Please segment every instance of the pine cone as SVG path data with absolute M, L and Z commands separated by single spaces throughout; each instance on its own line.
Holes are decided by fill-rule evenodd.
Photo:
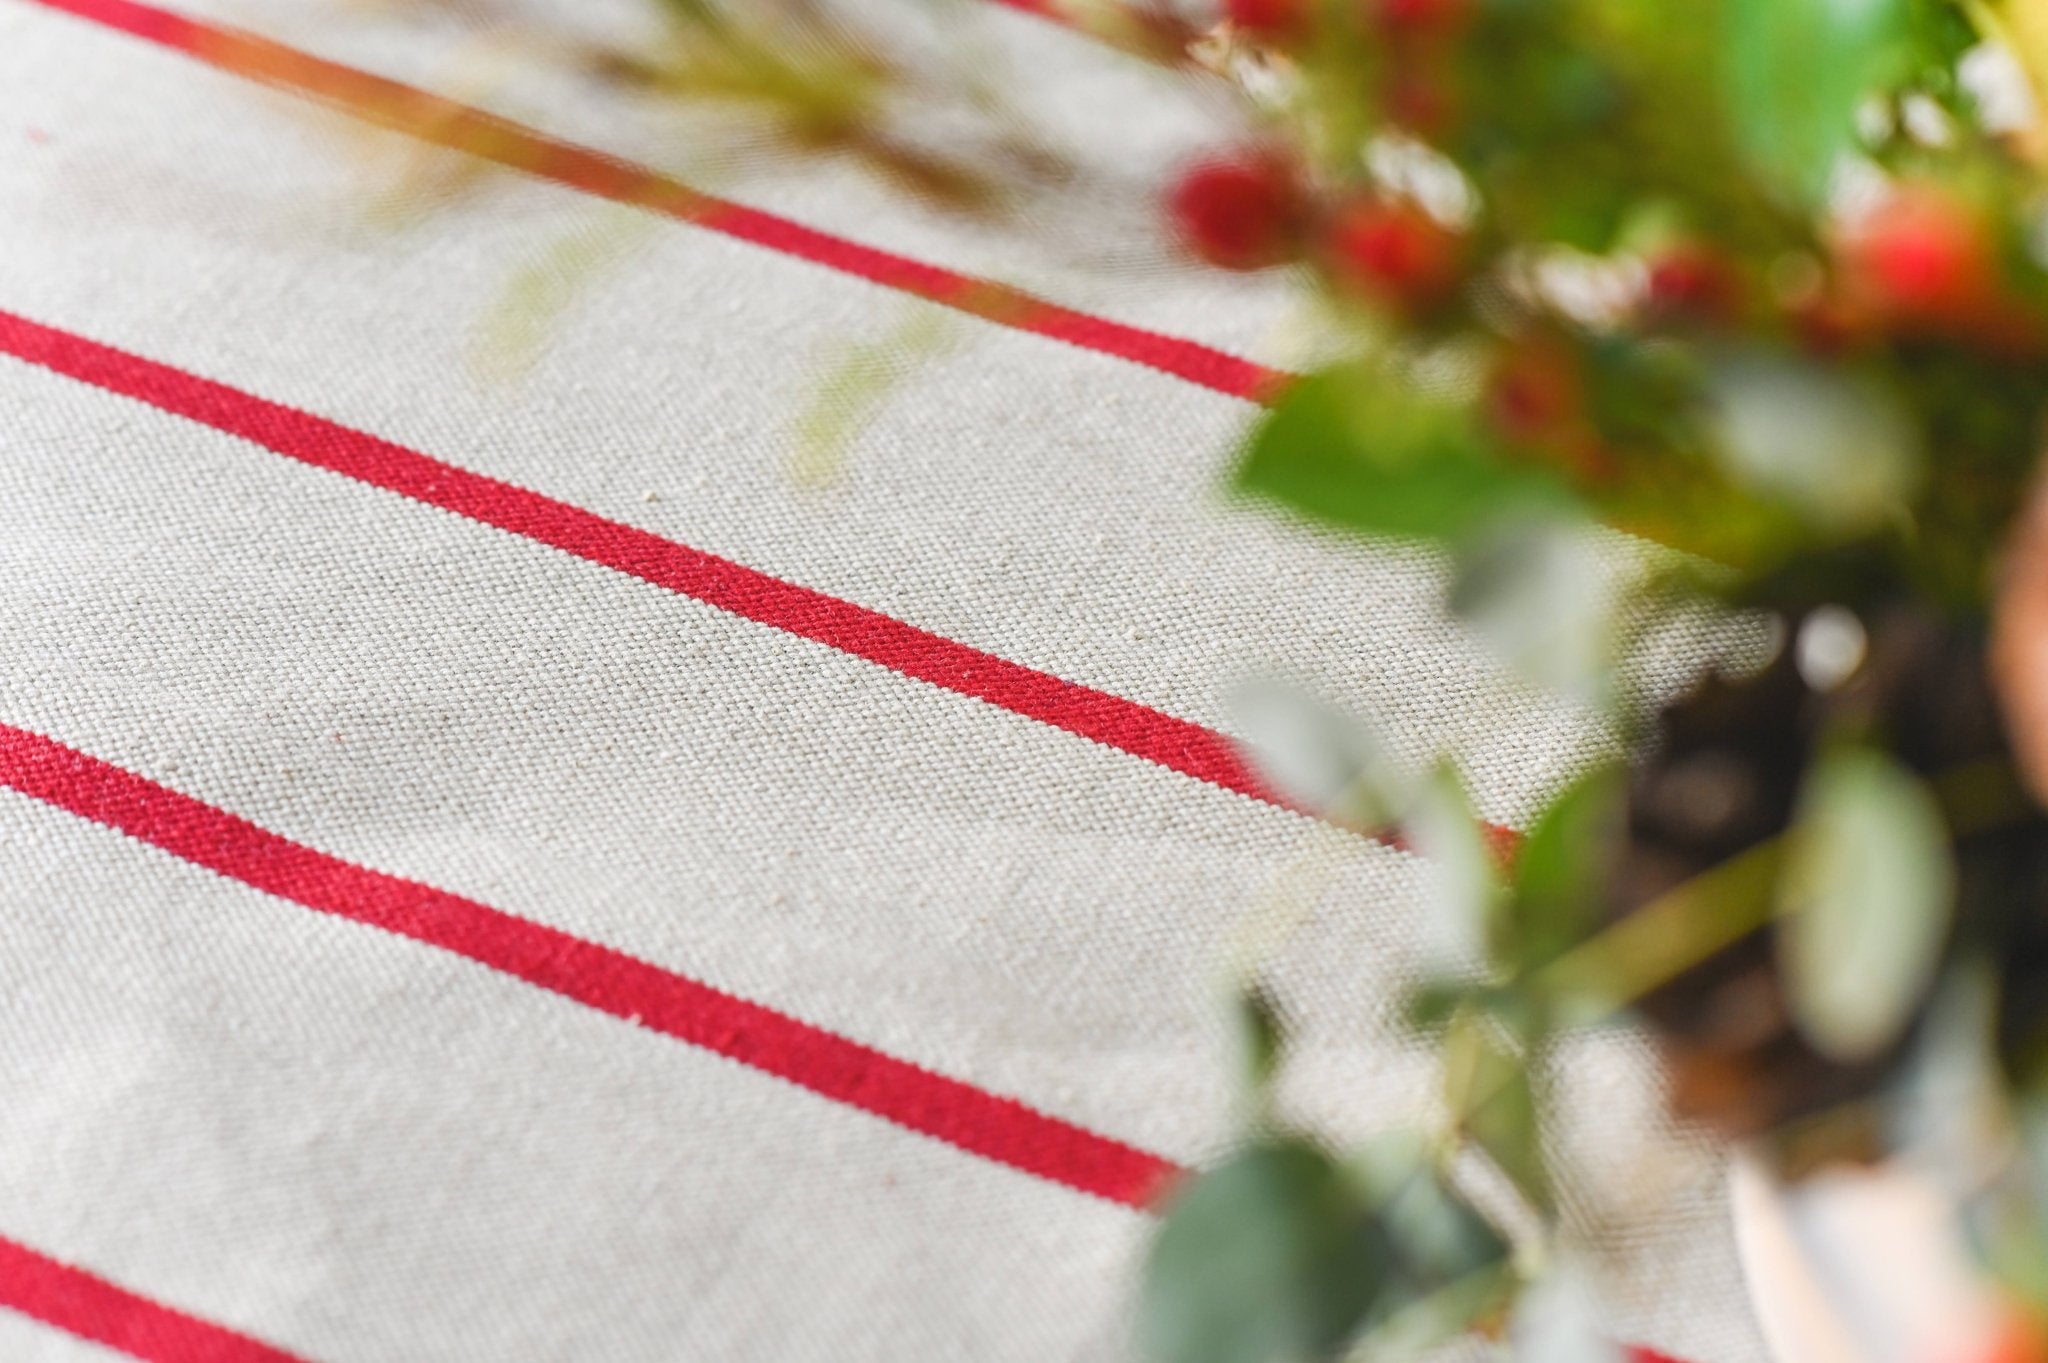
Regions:
M 1794 644 L 1812 612 L 1804 606 L 1782 612 L 1787 643 L 1761 672 L 1738 677 L 1715 674 L 1660 714 L 1658 743 L 1631 778 L 1624 843 L 1610 885 L 1609 916 L 1620 916 L 1735 855 L 1784 831 L 1792 820 L 1803 774 L 1823 739 L 1845 726 L 1868 734 L 1915 772 L 1931 778 L 1979 763 L 2010 805 L 1988 822 L 1957 817 L 1958 938 L 1982 943 L 2005 974 L 2004 1049 L 2014 1064 L 2028 1063 L 2048 1031 L 2048 817 L 1997 774 L 2010 771 L 2008 744 L 1986 674 L 1982 632 L 1952 623 L 1922 605 L 1891 601 L 1859 612 L 1868 643 L 1861 666 L 1832 689 L 1818 691 L 1802 677 Z M 1772 927 L 1749 935 L 1643 998 L 1640 1005 L 1670 1063 L 1673 1109 L 1732 1137 L 1784 1136 L 1788 1165 L 1881 1154 L 1878 1126 L 1857 1103 L 1882 1087 L 1910 1045 L 1910 1033 L 1887 1053 L 1853 1065 L 1831 1060 L 1810 1046 L 1796 1028 L 1776 962 Z

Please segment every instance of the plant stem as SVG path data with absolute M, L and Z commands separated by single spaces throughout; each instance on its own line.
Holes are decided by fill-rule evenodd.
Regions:
M 1772 891 L 1785 853 L 1782 834 L 1758 844 L 1677 885 L 1536 972 L 1533 980 L 1541 994 L 1591 995 L 1615 1010 L 1651 991 L 1769 922 L 1776 908 Z

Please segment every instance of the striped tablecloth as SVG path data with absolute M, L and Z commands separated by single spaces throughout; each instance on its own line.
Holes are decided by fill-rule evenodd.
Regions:
M 256 1 L 0 0 L 0 1309 L 0 1360 L 1107 1360 L 1128 1358 L 1126 1303 L 1154 1192 L 1229 1138 L 1230 1082 L 1219 987 L 1249 954 L 1263 959 L 1300 1035 L 1287 1098 L 1301 1120 L 1354 1137 L 1426 1112 L 1432 1063 L 1391 1017 L 1428 934 L 1429 866 L 1267 803 L 1224 737 L 1222 696 L 1245 673 L 1281 673 L 1372 716 L 1404 759 L 1455 756 L 1489 820 L 1511 828 L 1611 740 L 1585 714 L 1516 683 L 1442 611 L 1440 562 L 1331 540 L 1219 499 L 1217 473 L 1284 369 L 1285 284 L 1185 270 L 1125 203 L 1228 128 L 1224 113 L 1118 54 L 1014 9 L 970 2 L 944 18 L 1116 195 L 1077 193 L 1015 222 L 979 226 L 933 215 L 835 161 L 705 155 L 663 115 L 577 80 L 478 62 L 471 30 L 437 10 Z M 1620 1264 L 1609 1308 L 1617 1335 L 1702 1363 L 1758 1360 L 1712 1153 L 1662 1119 L 1644 1044 L 1620 1034 L 1587 1042 L 1562 1075 L 1574 1215 Z M 850 343 L 880 344 L 927 330 L 823 486 L 791 476 L 796 423 Z M 486 361 L 492 322 L 535 280 L 562 295 L 523 374 Z M 1650 688 L 1678 686 L 1701 647 L 1675 640 L 1639 662 Z M 635 8 L 560 1 L 549 19 L 621 31 Z

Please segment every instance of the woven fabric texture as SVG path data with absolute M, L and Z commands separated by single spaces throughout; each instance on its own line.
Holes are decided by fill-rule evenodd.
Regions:
M 1441 609 L 1444 565 L 1422 551 L 1339 542 L 1218 497 L 1219 472 L 1257 404 L 1199 376 L 1290 365 L 1284 282 L 1221 280 L 1178 266 L 1141 217 L 1091 222 L 1064 199 L 1002 226 L 948 222 L 835 164 L 705 151 L 693 131 L 607 91 L 486 62 L 439 19 L 246 0 L 168 11 L 123 0 L 0 0 L 0 1151 L 0 1360 L 1128 1360 L 1126 1306 L 1156 1184 L 1228 1140 L 1230 1097 L 1220 986 L 1256 950 L 1300 1028 L 1286 1100 L 1303 1120 L 1355 1137 L 1426 1113 L 1432 1064 L 1390 1016 L 1429 939 L 1430 867 L 1248 795 L 1227 741 L 1223 696 L 1245 674 L 1282 674 L 1371 716 L 1404 761 L 1456 760 L 1486 818 L 1510 828 L 1615 741 L 1585 713 L 1518 683 Z M 1662 1116 L 1646 1043 L 1620 1032 L 1586 1042 L 1562 1074 L 1574 1213 L 1624 1266 L 1610 1304 L 1617 1335 L 1698 1363 L 1758 1363 L 1714 1154 Z M 979 0 L 946 18 L 993 69 L 1009 70 L 1097 182 L 1143 187 L 1229 128 L 1227 117 L 1075 34 Z M 557 139 L 651 164 L 729 206 L 668 212 L 574 158 L 490 172 L 350 104 L 375 76 L 437 91 Z M 882 343 L 927 319 L 944 344 L 902 348 L 901 373 L 822 486 L 793 476 L 798 420 L 849 343 Z M 516 375 L 490 349 L 509 298 L 538 276 L 566 289 Z M 1661 634 L 1632 665 L 1651 694 L 1682 686 L 1719 637 L 1705 628 Z M 953 278 L 1023 289 L 1049 310 L 962 306 Z M 634 13 L 565 3 L 531 17 L 617 31 Z M 270 40 L 262 72 L 220 24 Z M 1603 548 L 1621 573 L 1645 551 L 1616 537 Z

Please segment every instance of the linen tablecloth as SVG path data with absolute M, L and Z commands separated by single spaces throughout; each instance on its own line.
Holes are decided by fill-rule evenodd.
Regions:
M 247 0 L 0 0 L 0 1335 L 0 1360 L 1127 1359 L 1127 1303 L 1158 1186 L 1230 1139 L 1231 1070 L 1222 988 L 1258 960 L 1297 1029 L 1286 1100 L 1300 1121 L 1349 1139 L 1426 1114 L 1432 1061 L 1396 1024 L 1395 998 L 1424 962 L 1431 867 L 1262 799 L 1228 739 L 1224 696 L 1246 674 L 1281 675 L 1370 716 L 1403 761 L 1456 760 L 1486 818 L 1511 828 L 1614 740 L 1589 714 L 1519 683 L 1445 613 L 1435 557 L 1329 538 L 1217 494 L 1231 449 L 1291 361 L 1287 284 L 1185 268 L 1136 209 L 1176 163 L 1232 131 L 1205 97 L 1043 18 L 975 0 L 939 20 L 1082 164 L 1080 187 L 1013 221 L 971 223 L 920 207 L 837 159 L 709 152 L 670 116 L 613 89 L 479 49 L 460 12 Z M 1574 1215 L 1625 1267 L 1607 1303 L 1616 1335 L 1700 1363 L 1757 1361 L 1714 1153 L 1662 1117 L 1647 1045 L 1622 1032 L 1568 1056 L 1560 1121 Z M 860 345 L 895 369 L 825 478 L 800 476 L 801 426 L 829 373 Z M 1633 664 L 1650 692 L 1679 687 L 1704 656 L 1705 636 L 1669 639 Z M 641 8 L 562 3 L 523 20 L 629 37 Z

